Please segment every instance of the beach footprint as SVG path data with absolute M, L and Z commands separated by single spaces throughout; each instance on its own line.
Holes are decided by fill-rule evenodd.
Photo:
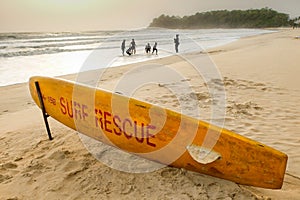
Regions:
M 12 178 L 12 176 L 8 175 L 6 175 L 0 174 L 0 183 L 4 183 Z
M 1 166 L 2 169 L 6 169 L 7 170 L 11 169 L 15 169 L 19 166 L 18 165 L 10 162 L 8 163 L 6 163 L 2 165 Z
M 181 173 L 182 173 L 180 169 L 167 167 L 163 169 L 162 170 L 160 174 L 163 178 L 171 178 Z
M 222 199 L 227 198 L 223 195 L 225 194 L 222 194 L 220 185 L 218 183 L 214 182 L 215 183 L 210 183 L 207 187 L 207 192 L 209 199 Z

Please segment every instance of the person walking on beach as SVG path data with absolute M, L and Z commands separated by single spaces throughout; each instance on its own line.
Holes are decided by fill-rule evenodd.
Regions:
M 127 40 L 124 39 L 121 45 L 122 54 L 124 57 L 125 47 L 125 41 Z
M 176 53 L 178 53 L 178 47 L 180 43 L 179 42 L 179 36 L 180 35 L 176 34 L 176 38 L 174 38 L 175 48 Z
M 156 52 L 156 56 L 158 52 L 157 47 L 157 42 L 155 42 L 153 47 L 152 54 L 155 52 Z
M 134 39 L 132 39 L 131 44 L 131 46 L 132 54 L 136 54 L 136 44 Z
M 151 52 L 151 48 L 150 43 L 147 43 L 146 47 L 145 45 L 145 50 L 147 54 Z

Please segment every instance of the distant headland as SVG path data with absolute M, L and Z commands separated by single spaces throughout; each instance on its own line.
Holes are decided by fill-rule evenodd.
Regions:
M 269 8 L 263 8 L 261 9 L 235 10 L 230 11 L 226 10 L 220 10 L 197 13 L 193 15 L 181 17 L 177 16 L 169 16 L 164 14 L 153 20 L 149 27 L 157 27 L 175 29 L 189 29 L 212 28 L 257 28 L 280 27 L 288 27 L 290 26 L 297 27 L 299 24 L 300 17 L 298 17 L 291 19 L 288 14 L 282 13 Z

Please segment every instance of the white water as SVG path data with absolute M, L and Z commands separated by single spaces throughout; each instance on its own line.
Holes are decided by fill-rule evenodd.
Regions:
M 0 34 L 0 86 L 8 85 L 25 82 L 32 76 L 40 75 L 45 76 L 57 76 L 79 72 L 91 53 L 98 50 L 103 56 L 103 62 L 98 63 L 96 68 L 104 68 L 108 66 L 115 66 L 147 60 L 159 58 L 174 54 L 174 46 L 173 39 L 176 33 L 180 35 L 180 53 L 196 51 L 226 44 L 243 37 L 271 32 L 266 30 L 252 29 L 214 29 L 192 30 L 145 29 L 126 32 L 112 32 L 108 31 L 102 32 L 62 33 L 4 33 Z M 123 39 L 126 39 L 126 46 L 128 46 L 133 37 L 137 45 L 137 54 L 132 56 L 122 56 L 120 46 Z M 144 51 L 144 47 L 148 42 L 152 45 L 158 41 L 158 55 L 147 55 Z

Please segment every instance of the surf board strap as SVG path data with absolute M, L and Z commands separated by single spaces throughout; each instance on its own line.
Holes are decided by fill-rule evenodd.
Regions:
M 35 85 L 38 96 L 39 101 L 40 103 L 43 116 L 44 121 L 46 128 L 48 134 L 49 140 L 53 140 L 53 137 L 52 137 L 49 125 L 48 120 L 49 115 L 46 112 L 43 100 L 43 98 L 40 88 L 38 80 L 37 82 L 36 80 Z

